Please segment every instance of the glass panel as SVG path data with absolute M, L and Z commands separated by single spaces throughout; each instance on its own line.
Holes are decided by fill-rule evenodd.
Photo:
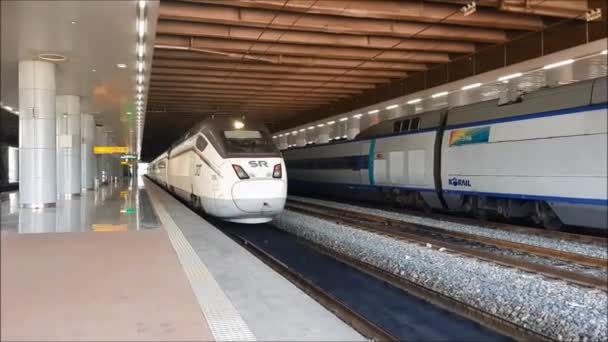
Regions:
M 207 141 L 201 136 L 200 135 L 197 139 L 196 143 L 196 147 L 199 151 L 203 151 L 207 145 Z
M 414 118 L 411 123 L 410 130 L 414 130 L 418 129 L 420 118 Z
M 397 133 L 401 131 L 401 127 L 402 121 L 397 121 L 393 123 L 393 132 L 396 133 Z

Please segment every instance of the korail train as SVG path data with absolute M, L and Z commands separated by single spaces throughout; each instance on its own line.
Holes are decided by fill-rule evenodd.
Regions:
M 497 215 L 506 218 L 529 218 L 550 228 L 560 228 L 563 224 L 606 229 L 608 225 L 607 178 L 607 78 L 601 78 L 550 88 L 545 88 L 524 95 L 517 100 L 501 105 L 495 100 L 423 113 L 382 122 L 363 131 L 353 140 L 290 149 L 283 151 L 289 174 L 290 193 L 319 194 L 395 202 L 428 210 L 433 209 L 465 213 L 475 216 Z
M 224 117 L 213 117 L 205 120 L 191 129 L 165 152 L 150 163 L 148 175 L 160 185 L 210 215 L 229 221 L 244 223 L 261 223 L 270 221 L 284 209 L 287 192 L 287 179 L 284 163 L 280 153 L 273 143 L 266 128 L 261 124 L 249 120 Z

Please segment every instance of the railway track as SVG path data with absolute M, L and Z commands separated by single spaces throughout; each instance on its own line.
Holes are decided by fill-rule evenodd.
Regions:
M 550 338 L 427 288 L 393 275 L 377 267 L 294 236 L 267 225 L 252 227 L 236 227 L 232 224 L 218 223 L 222 230 L 267 264 L 369 339 L 379 341 L 394 340 L 511 340 L 546 341 Z
M 397 239 L 434 247 L 449 252 L 476 258 L 504 266 L 517 268 L 527 272 L 537 273 L 549 278 L 561 280 L 583 286 L 598 288 L 608 292 L 608 282 L 605 277 L 601 277 L 574 271 L 551 265 L 530 261 L 530 257 L 553 260 L 583 268 L 594 268 L 605 272 L 607 265 L 606 259 L 551 249 L 520 243 L 422 225 L 379 216 L 300 201 L 288 200 L 287 209 L 352 226 L 356 228 Z M 504 254 L 507 250 L 511 254 Z
M 608 248 L 608 237 L 600 234 L 603 232 L 596 231 L 592 234 L 587 233 L 581 234 L 565 231 L 548 230 L 544 228 L 518 225 L 510 223 L 479 219 L 451 214 L 438 213 L 438 212 L 427 213 L 417 210 L 405 208 L 396 208 L 369 202 L 340 200 L 343 202 L 357 206 L 409 215 L 424 218 L 439 220 L 447 222 L 475 226 L 480 226 L 487 229 L 517 233 L 533 236 L 537 236 L 582 243 L 596 245 L 601 247 Z

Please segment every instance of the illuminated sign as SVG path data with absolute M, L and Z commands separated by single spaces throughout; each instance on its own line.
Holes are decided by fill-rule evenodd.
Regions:
M 125 231 L 129 230 L 127 224 L 93 224 L 91 229 L 95 232 L 110 232 Z
M 122 165 L 129 165 L 129 164 L 128 160 L 124 160 L 119 163 Z
M 96 154 L 119 154 L 117 153 L 123 154 L 127 152 L 128 148 L 125 146 L 94 146 L 93 150 L 95 155 Z
M 137 159 L 137 156 L 133 155 L 132 155 L 127 154 L 120 157 L 122 159 Z

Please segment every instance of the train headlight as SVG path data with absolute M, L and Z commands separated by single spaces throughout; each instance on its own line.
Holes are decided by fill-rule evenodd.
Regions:
M 249 177 L 248 175 L 241 166 L 234 164 L 232 166 L 237 175 L 240 179 L 249 179 Z
M 273 178 L 281 178 L 282 176 L 282 169 L 281 164 L 276 164 L 273 169 Z

